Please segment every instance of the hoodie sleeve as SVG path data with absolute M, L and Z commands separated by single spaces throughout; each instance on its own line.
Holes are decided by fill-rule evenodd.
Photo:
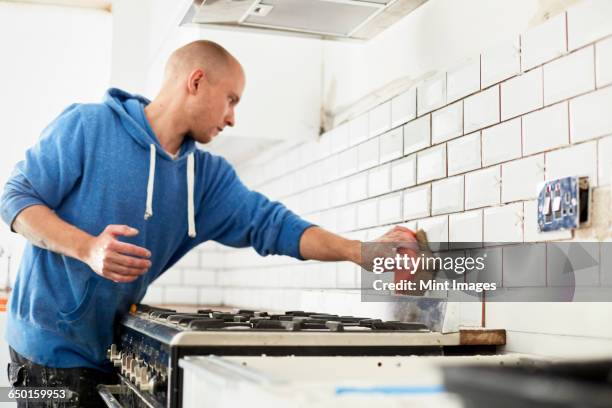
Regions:
M 304 231 L 314 225 L 295 214 L 279 202 L 270 201 L 267 197 L 257 192 L 249 190 L 240 180 L 232 166 L 223 158 L 207 154 L 204 159 L 209 160 L 209 164 L 206 168 L 207 175 L 213 179 L 206 185 L 206 190 L 204 194 L 204 211 L 200 218 L 199 230 L 203 230 L 207 239 L 211 239 L 228 246 L 237 247 L 252 246 L 260 255 L 265 256 L 271 254 L 286 255 L 303 260 L 299 250 L 299 242 Z
M 77 105 L 72 105 L 66 110 L 44 130 L 40 140 L 26 152 L 25 159 L 17 164 L 5 186 L 0 202 L 0 212 L 3 220 L 12 228 L 12 224 L 19 213 L 28 207 L 35 205 L 44 205 L 52 209 L 58 207 L 66 195 L 70 192 L 81 176 L 83 161 L 83 125 Z

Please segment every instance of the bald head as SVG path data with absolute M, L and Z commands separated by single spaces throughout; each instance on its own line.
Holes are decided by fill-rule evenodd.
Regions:
M 183 78 L 195 69 L 203 69 L 208 81 L 215 84 L 226 73 L 236 66 L 240 66 L 237 60 L 224 48 L 215 42 L 204 40 L 199 40 L 190 43 L 174 51 L 171 55 L 165 67 L 164 80 L 164 85 L 170 83 L 176 83 L 176 80 Z

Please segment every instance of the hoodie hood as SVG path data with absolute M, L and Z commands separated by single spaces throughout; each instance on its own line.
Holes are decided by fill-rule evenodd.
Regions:
M 148 99 L 139 95 L 134 95 L 116 88 L 110 88 L 105 95 L 104 102 L 119 116 L 124 127 L 136 143 L 145 149 L 149 149 L 149 166 L 146 201 L 144 209 L 144 219 L 149 220 L 154 215 L 154 205 L 153 201 L 155 181 L 156 159 L 158 155 L 165 160 L 187 160 L 186 173 L 187 192 L 188 234 L 191 238 L 196 238 L 195 217 L 194 188 L 195 159 L 194 154 L 196 149 L 195 142 L 190 138 L 185 138 L 179 150 L 178 156 L 174 159 L 162 147 L 150 126 L 144 112 L 144 107 L 150 103 Z
M 169 161 L 174 159 L 164 150 L 159 141 L 150 127 L 145 116 L 144 123 L 138 118 L 138 111 L 149 104 L 150 100 L 140 95 L 132 94 L 117 88 L 110 88 L 105 94 L 104 99 L 104 103 L 110 107 L 121 119 L 122 123 L 133 140 L 145 149 L 149 150 L 152 143 L 155 146 L 157 155 Z M 196 142 L 192 139 L 186 136 L 179 150 L 179 155 L 175 160 L 186 159 L 188 155 L 196 150 Z

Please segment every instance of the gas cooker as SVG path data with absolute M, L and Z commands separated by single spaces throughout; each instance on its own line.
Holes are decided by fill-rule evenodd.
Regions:
M 232 313 L 204 308 L 194 313 L 180 313 L 175 310 L 136 304 L 129 313 L 121 319 L 116 332 L 115 342 L 109 349 L 108 356 L 118 370 L 122 383 L 111 390 L 101 387 L 101 393 L 109 398 L 111 391 L 119 393 L 118 398 L 124 406 L 143 407 L 181 407 L 182 373 L 178 365 L 179 358 L 194 355 L 250 356 L 268 355 L 273 356 L 383 356 L 406 355 L 441 355 L 464 346 L 486 345 L 477 349 L 479 353 L 495 350 L 495 345 L 504 343 L 498 341 L 465 341 L 465 333 L 452 333 L 446 334 L 430 331 L 425 324 L 413 322 L 385 321 L 381 319 L 299 311 L 276 313 L 241 309 Z

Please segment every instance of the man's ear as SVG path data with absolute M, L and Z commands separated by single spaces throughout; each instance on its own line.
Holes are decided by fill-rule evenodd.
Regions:
M 188 92 L 191 94 L 195 94 L 199 89 L 202 84 L 204 79 L 205 79 L 205 75 L 204 71 L 200 69 L 196 69 L 189 75 L 188 82 Z

